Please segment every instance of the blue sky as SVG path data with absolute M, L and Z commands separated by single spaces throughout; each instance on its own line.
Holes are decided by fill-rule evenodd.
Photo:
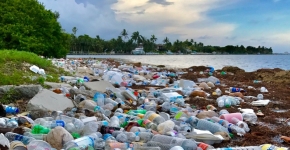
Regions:
M 162 40 L 167 36 L 172 42 L 178 39 L 182 40 L 189 39 L 193 39 L 198 42 L 202 42 L 206 45 L 215 45 L 222 46 L 229 45 L 260 46 L 272 47 L 275 52 L 290 52 L 290 0 L 39 0 L 49 9 L 60 12 L 60 16 L 59 20 L 64 29 L 69 33 L 75 25 L 78 29 L 77 34 L 87 34 L 93 37 L 97 35 L 105 39 L 110 39 L 119 35 L 124 28 L 131 34 L 136 31 L 148 38 L 153 34 L 158 38 L 157 42 L 162 44 Z

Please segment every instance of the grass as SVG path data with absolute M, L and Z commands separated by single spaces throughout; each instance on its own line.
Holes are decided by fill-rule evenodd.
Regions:
M 59 77 L 62 75 L 69 75 L 69 73 L 65 71 L 61 68 L 54 66 L 50 60 L 44 59 L 37 55 L 33 53 L 29 52 L 12 50 L 0 50 L 0 85 L 11 85 L 34 84 L 39 84 L 43 85 L 45 81 L 52 82 L 59 82 Z M 45 70 L 46 75 L 45 76 L 32 72 L 29 68 L 33 65 L 34 65 Z

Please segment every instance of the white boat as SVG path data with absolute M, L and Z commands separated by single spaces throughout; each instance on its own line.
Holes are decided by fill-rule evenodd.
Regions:
M 132 49 L 132 54 L 135 55 L 144 55 L 145 53 L 144 48 L 142 47 L 139 47 L 135 48 L 133 51 Z
M 170 51 L 167 51 L 166 54 L 169 55 L 173 55 L 175 54 Z

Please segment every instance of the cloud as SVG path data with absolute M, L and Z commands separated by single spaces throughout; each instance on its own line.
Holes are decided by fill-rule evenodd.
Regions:
M 154 3 L 159 4 L 165 6 L 174 4 L 174 2 L 169 2 L 166 0 L 149 0 L 148 3 Z
M 206 35 L 210 37 L 230 36 L 232 32 L 235 28 L 235 24 L 233 24 L 218 22 L 209 18 L 206 13 L 211 10 L 219 7 L 223 7 L 225 0 L 214 0 L 210 1 L 198 0 L 193 1 L 183 0 L 168 0 L 166 1 L 162 0 L 163 3 L 170 4 L 165 7 L 162 5 L 158 5 L 154 4 L 158 1 L 161 4 L 161 0 L 156 0 L 152 3 L 154 1 L 142 0 L 134 1 L 134 3 L 128 3 L 127 0 L 118 0 L 118 2 L 113 4 L 112 7 L 116 12 L 116 19 L 119 21 L 123 21 L 129 24 L 134 24 L 141 33 L 149 31 L 149 34 L 156 34 L 158 38 L 158 36 L 163 36 L 163 38 L 168 35 L 180 35 L 177 37 L 172 37 L 173 41 L 178 38 L 184 39 L 189 38 L 198 38 Z M 141 9 L 145 10 L 143 14 L 136 13 Z
M 239 2 L 239 0 L 232 1 L 224 0 L 38 0 L 43 2 L 47 9 L 51 9 L 60 13 L 59 21 L 67 32 L 72 32 L 71 30 L 75 25 L 78 29 L 77 34 L 87 34 L 93 37 L 99 34 L 101 38 L 108 39 L 115 38 L 121 33 L 122 29 L 126 29 L 131 34 L 136 31 L 148 38 L 153 34 L 158 38 L 157 43 L 161 43 L 165 37 L 169 38 L 171 42 L 177 40 L 193 39 L 197 42 L 202 42 L 206 45 L 218 45 L 222 46 L 227 45 L 249 45 L 258 46 L 262 43 L 269 47 L 276 44 L 285 45 L 290 42 L 286 39 L 290 39 L 288 32 L 275 32 L 269 33 L 268 31 L 262 34 L 257 34 L 250 30 L 246 31 L 249 34 L 235 35 L 236 31 L 241 29 L 241 22 L 214 20 L 209 14 L 213 11 L 219 9 L 230 8 L 234 4 Z M 273 15 L 271 16 L 264 16 L 255 20 L 251 20 L 247 23 L 266 23 L 275 20 L 282 15 Z

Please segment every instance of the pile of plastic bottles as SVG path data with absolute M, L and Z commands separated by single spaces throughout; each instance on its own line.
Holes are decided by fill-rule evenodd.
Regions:
M 0 119 L 0 127 L 3 129 L 13 129 L 0 133 L 0 145 L 13 149 L 44 150 L 60 149 L 67 150 L 92 150 L 96 149 L 115 150 L 247 150 L 286 150 L 287 148 L 278 147 L 268 144 L 245 147 L 237 147 L 215 148 L 214 144 L 229 140 L 235 136 L 243 136 L 250 131 L 250 127 L 246 122 L 253 124 L 257 122 L 257 117 L 253 110 L 247 109 L 240 109 L 240 112 L 230 113 L 225 109 L 218 111 L 213 105 L 209 105 L 204 109 L 197 109 L 186 104 L 185 97 L 178 93 L 177 90 L 188 96 L 192 91 L 201 90 L 193 81 L 181 80 L 177 80 L 173 83 L 169 84 L 168 77 L 178 76 L 179 73 L 167 72 L 160 72 L 157 74 L 150 74 L 154 77 L 151 82 L 145 80 L 141 82 L 133 80 L 134 75 L 141 72 L 130 66 L 124 65 L 118 68 L 127 70 L 128 74 L 115 71 L 107 65 L 99 63 L 100 69 L 93 69 L 95 74 L 103 74 L 103 79 L 109 81 L 113 84 L 128 85 L 128 83 L 143 84 L 166 85 L 166 88 L 157 90 L 150 88 L 148 91 L 144 90 L 137 92 L 129 88 L 131 86 L 122 86 L 113 90 L 108 88 L 105 93 L 96 92 L 92 99 L 87 98 L 82 94 L 75 95 L 74 100 L 79 106 L 68 110 L 52 111 L 51 115 L 33 120 L 27 116 L 8 118 L 4 117 Z M 243 99 L 231 96 L 222 96 L 221 90 L 217 88 L 215 93 L 220 96 L 215 100 L 218 107 L 224 108 L 239 105 Z M 208 78 L 199 79 L 199 81 L 211 86 L 220 84 L 220 80 L 212 76 Z M 83 78 L 70 78 L 63 76 L 60 81 L 69 82 L 73 81 L 77 84 L 90 81 L 87 77 Z M 14 107 L 4 106 L 7 113 L 19 113 L 18 109 Z M 23 134 L 15 131 L 19 126 L 23 130 Z M 229 92 L 238 92 L 238 89 L 231 87 Z M 62 87 L 63 94 L 66 95 L 69 90 Z M 83 86 L 78 89 L 85 89 Z M 143 68 L 143 73 L 147 70 Z M 90 61 L 89 64 L 95 64 Z

